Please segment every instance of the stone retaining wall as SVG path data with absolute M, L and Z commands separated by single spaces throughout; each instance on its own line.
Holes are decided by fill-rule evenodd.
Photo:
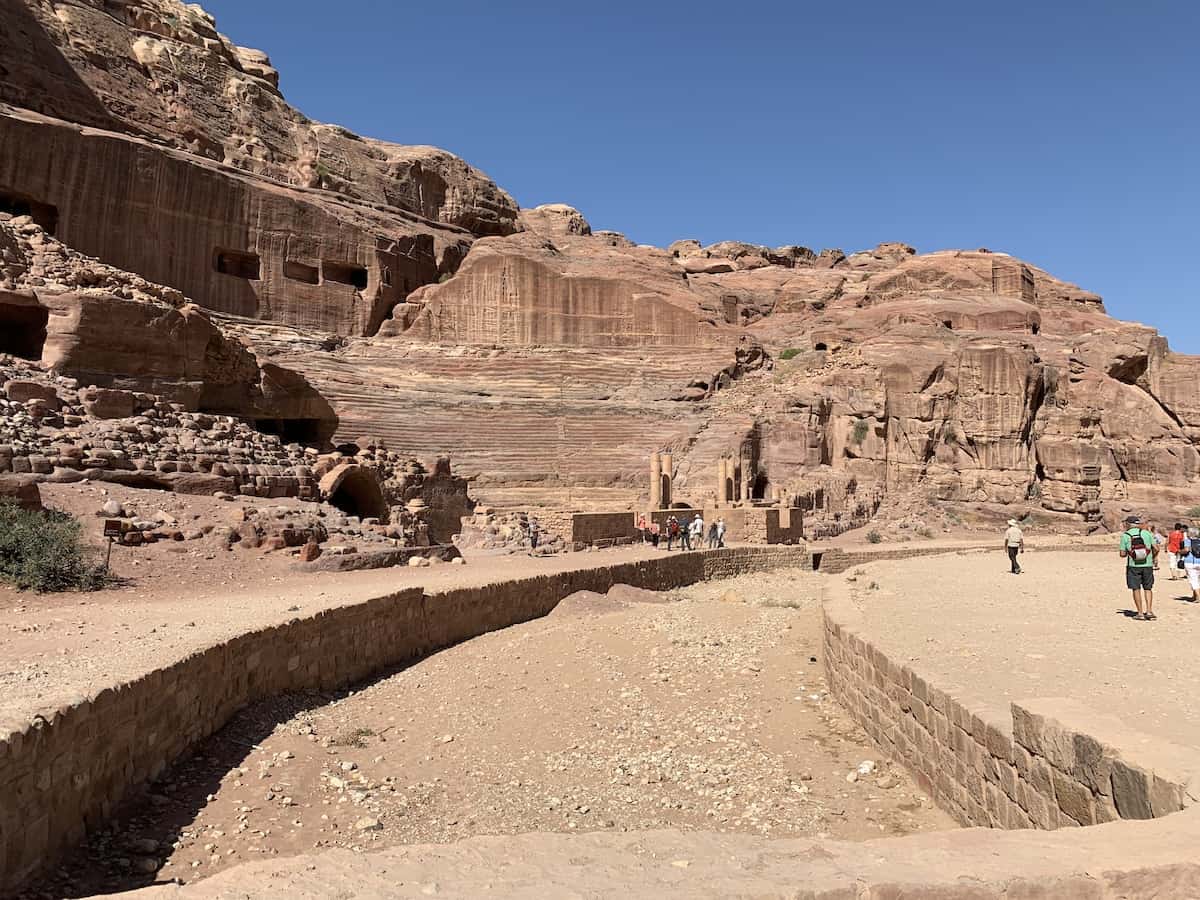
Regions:
M 1119 722 L 1067 700 L 1043 699 L 1013 703 L 1010 710 L 995 709 L 964 699 L 956 686 L 936 685 L 911 666 L 894 662 L 865 636 L 860 613 L 848 600 L 830 600 L 823 607 L 825 664 L 831 691 L 887 755 L 901 762 L 925 792 L 963 825 L 1002 828 L 1054 828 L 1097 824 L 1123 818 L 1152 818 L 1178 811 L 1194 802 L 1200 791 L 1191 786 L 1200 766 L 1196 752 L 1130 731 Z
M 637 534 L 635 513 L 631 511 L 624 512 L 592 513 L 574 513 L 571 517 L 570 539 L 572 543 L 592 544 L 601 541 L 610 541 L 634 538 Z
M 258 630 L 203 649 L 130 682 L 112 685 L 91 697 L 81 697 L 24 721 L 0 722 L 0 894 L 15 888 L 83 838 L 86 830 L 104 822 L 124 796 L 156 777 L 190 746 L 216 731 L 245 705 L 281 692 L 344 687 L 462 640 L 546 614 L 564 597 L 578 590 L 606 591 L 618 582 L 652 590 L 674 589 L 707 579 L 784 567 L 809 567 L 809 557 L 802 547 L 770 547 L 673 554 L 651 559 L 433 593 L 414 588 Z

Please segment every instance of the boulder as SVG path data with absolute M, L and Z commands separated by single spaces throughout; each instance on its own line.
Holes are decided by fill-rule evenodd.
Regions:
M 35 480 L 29 476 L 11 475 L 0 475 L 0 502 L 6 501 L 14 503 L 23 509 L 31 511 L 39 511 L 43 508 L 39 488 Z
M 6 382 L 4 386 L 4 394 L 11 402 L 24 404 L 34 400 L 42 402 L 51 408 L 56 410 L 61 407 L 61 401 L 55 388 L 49 385 L 29 380 L 12 379 Z
M 136 396 L 130 391 L 90 387 L 81 392 L 80 397 L 86 412 L 90 416 L 101 419 L 118 419 L 131 417 L 136 407 Z

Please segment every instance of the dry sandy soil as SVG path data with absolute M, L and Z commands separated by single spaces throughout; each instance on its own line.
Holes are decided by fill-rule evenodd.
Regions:
M 1113 535 L 1110 552 L 1036 552 L 1022 557 L 1023 576 L 1009 575 L 1007 558 L 999 552 L 980 552 L 870 564 L 846 587 L 864 613 L 866 633 L 897 660 L 914 662 L 939 684 L 964 686 L 955 696 L 971 697 L 1002 709 L 1009 701 L 1042 697 L 1070 697 L 1123 720 L 1127 726 L 1185 745 L 1200 746 L 1200 604 L 1192 604 L 1186 580 L 1169 580 L 1165 565 L 1157 572 L 1155 622 L 1136 621 L 1130 617 L 1133 607 Z
M 149 799 L 100 836 L 43 889 L 51 895 L 85 895 L 175 878 L 191 882 L 241 862 L 336 847 L 370 850 L 400 844 L 452 842 L 475 835 L 531 832 L 616 832 L 663 828 L 853 840 L 955 827 L 900 771 L 883 764 L 860 731 L 828 696 L 818 659 L 821 576 L 794 571 L 740 577 L 659 595 L 618 585 L 609 595 L 576 594 L 543 619 L 495 632 L 439 653 L 347 695 L 286 697 L 245 712 L 155 785 Z M 877 768 L 860 778 L 857 767 L 869 760 Z
M 194 650 L 249 630 L 339 605 L 361 601 L 415 584 L 444 589 L 652 557 L 665 553 L 638 546 L 537 558 L 468 554 L 468 565 L 414 569 L 402 568 L 350 573 L 315 573 L 300 571 L 288 553 L 226 548 L 221 540 L 209 539 L 114 548 L 112 570 L 123 581 L 113 589 L 87 594 L 31 595 L 0 585 L 0 715 L 24 718 L 177 659 Z M 116 499 L 149 518 L 159 509 L 177 518 L 182 530 L 208 523 L 222 523 L 241 506 L 303 505 L 297 501 L 240 499 L 236 502 L 100 484 L 42 485 L 45 503 L 79 517 L 91 542 L 102 545 L 102 519 L 95 514 L 107 499 Z M 977 545 L 987 535 L 963 534 L 957 542 Z M 956 541 L 919 539 L 922 545 L 955 545 Z M 850 534 L 841 542 L 855 550 Z
M 636 547 L 536 558 L 525 556 L 473 557 L 466 566 L 439 565 L 420 569 L 398 568 L 350 573 L 302 572 L 288 554 L 226 548 L 213 539 L 114 548 L 112 569 L 123 581 L 112 589 L 91 593 L 29 594 L 0 585 L 0 716 L 26 717 L 181 658 L 189 652 L 258 627 L 317 612 L 323 608 L 364 601 L 404 587 L 419 585 L 445 589 L 657 556 L 653 550 Z M 223 522 L 233 508 L 256 502 L 225 503 L 220 500 L 95 484 L 43 486 L 46 503 L 80 517 L 90 540 L 100 546 L 103 521 L 94 514 L 107 498 L 115 498 L 149 516 L 159 509 L 176 516 L 184 528 L 191 522 Z M 277 507 L 289 501 L 270 500 L 258 503 Z

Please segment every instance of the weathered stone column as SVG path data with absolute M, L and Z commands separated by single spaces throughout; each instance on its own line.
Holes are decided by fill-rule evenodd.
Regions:
M 752 494 L 753 476 L 751 462 L 748 458 L 741 459 L 741 499 L 745 501 L 751 500 Z
M 717 502 L 720 506 L 729 502 L 728 491 L 728 459 L 724 457 L 718 460 L 717 471 L 717 477 L 718 481 L 717 490 Z
M 655 510 L 663 508 L 662 499 L 662 461 L 660 453 L 656 451 L 650 456 L 650 509 Z
M 659 508 L 669 508 L 673 500 L 673 458 L 671 454 L 665 453 L 661 455 L 662 475 L 662 506 Z

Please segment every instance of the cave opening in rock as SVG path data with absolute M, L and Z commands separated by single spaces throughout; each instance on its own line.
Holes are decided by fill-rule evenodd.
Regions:
M 1034 335 L 1038 335 L 1040 331 L 1040 327 L 1038 323 L 1031 323 L 1031 333 Z
M 322 261 L 322 267 L 325 280 L 353 286 L 357 290 L 366 290 L 368 283 L 368 270 L 363 267 L 350 264 L 327 261 Z
M 952 320 L 943 320 L 943 326 L 950 330 L 953 330 L 953 324 Z
M 46 308 L 36 304 L 22 305 L 0 303 L 0 353 L 5 353 L 28 360 L 36 361 L 41 360 L 46 339 L 49 313 Z
M 285 278 L 304 283 L 316 285 L 320 280 L 320 275 L 318 267 L 292 260 L 285 260 L 283 269 Z
M 766 499 L 769 489 L 769 478 L 764 474 L 759 474 L 755 479 L 752 486 L 752 495 L 751 499 L 758 500 Z
M 328 502 L 346 514 L 361 518 L 375 518 L 385 522 L 388 515 L 388 507 L 378 483 L 367 470 L 354 468 L 342 478 L 328 498 Z
M 818 342 L 814 344 L 814 350 L 819 351 L 825 351 L 828 349 L 826 343 L 822 342 Z
M 51 234 L 55 233 L 57 227 L 59 214 L 56 206 L 40 202 L 25 195 L 0 189 L 0 213 L 7 213 L 13 216 L 28 216 L 45 231 Z
M 322 442 L 321 433 L 322 421 L 316 418 L 294 418 L 290 419 L 259 419 L 254 421 L 254 426 L 260 433 L 276 435 L 286 444 L 294 443 L 315 448 L 319 448 Z
M 220 273 L 248 280 L 260 280 L 261 258 L 256 254 L 240 251 L 217 249 L 214 256 L 214 268 Z

